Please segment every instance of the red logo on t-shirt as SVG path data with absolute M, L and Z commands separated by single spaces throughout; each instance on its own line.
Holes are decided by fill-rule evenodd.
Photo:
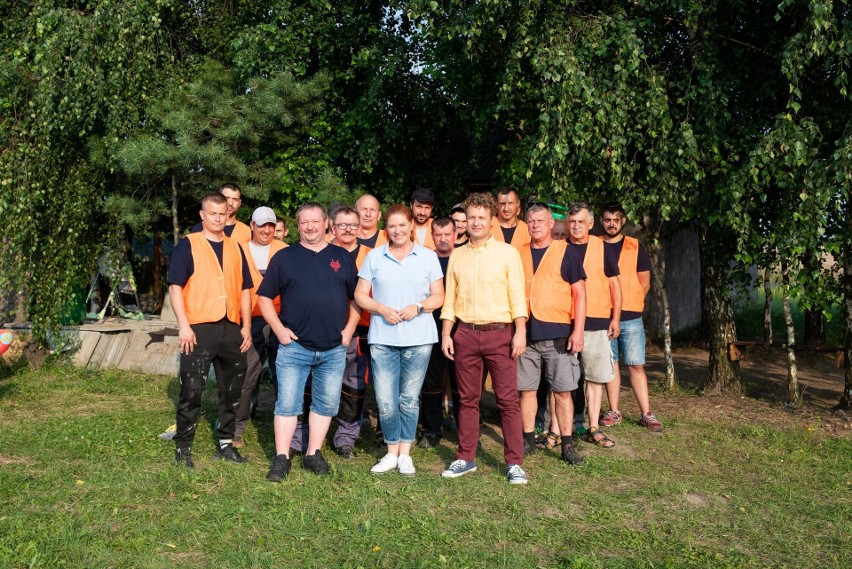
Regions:
M 338 272 L 341 267 L 340 261 L 333 259 L 330 262 L 330 267 L 336 272 Z

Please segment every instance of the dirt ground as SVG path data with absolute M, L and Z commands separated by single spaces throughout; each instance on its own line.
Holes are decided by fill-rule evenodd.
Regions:
M 740 362 L 743 394 L 706 395 L 695 398 L 653 393 L 653 385 L 661 381 L 665 370 L 662 350 L 651 348 L 648 353 L 646 370 L 652 387 L 652 409 L 663 421 L 667 415 L 688 413 L 693 415 L 710 417 L 724 415 L 726 420 L 749 419 L 759 414 L 762 420 L 771 424 L 799 423 L 808 428 L 823 429 L 831 436 L 852 436 L 852 412 L 835 409 L 840 399 L 844 384 L 844 369 L 836 367 L 833 355 L 817 353 L 797 353 L 799 385 L 803 392 L 804 405 L 799 409 L 793 410 L 786 408 L 787 378 L 786 352 L 779 348 L 752 348 Z M 674 351 L 675 367 L 680 388 L 698 394 L 706 376 L 708 367 L 708 351 L 696 348 L 679 348 Z M 622 407 L 629 412 L 635 412 L 636 405 L 628 386 L 627 375 L 623 372 L 622 391 Z

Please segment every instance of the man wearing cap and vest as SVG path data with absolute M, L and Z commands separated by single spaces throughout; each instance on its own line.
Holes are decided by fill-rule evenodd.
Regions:
M 367 341 L 367 336 L 371 314 L 365 310 L 361 315 L 352 340 L 346 350 L 346 364 L 343 375 L 340 405 L 335 420 L 337 427 L 332 441 L 332 445 L 336 453 L 343 458 L 348 459 L 354 457 L 354 448 L 360 434 L 364 418 L 364 407 L 370 368 L 370 356 Z M 359 213 L 350 206 L 344 205 L 335 209 L 331 217 L 331 226 L 334 237 L 331 243 L 347 250 L 355 262 L 356 268 L 360 269 L 371 248 L 358 243 L 357 238 L 359 223 Z M 308 438 L 308 424 L 299 420 L 291 444 L 291 450 L 302 452 L 304 448 L 304 443 Z M 310 394 L 306 388 L 304 408 L 306 412 L 310 404 Z
M 530 242 L 530 236 L 527 224 L 519 218 L 521 208 L 520 199 L 517 191 L 509 187 L 503 187 L 498 190 L 497 195 L 496 217 L 492 225 L 492 236 L 499 242 L 505 242 L 510 244 L 518 250 Z
M 414 240 L 418 243 L 434 251 L 435 247 L 431 232 L 431 225 L 432 221 L 431 216 L 434 206 L 435 200 L 433 192 L 426 188 L 418 188 L 412 193 L 410 201 L 410 208 L 412 212 L 414 222 L 413 226 Z
M 277 350 L 277 341 L 269 343 L 267 325 L 257 304 L 257 289 L 261 282 L 271 259 L 279 251 L 288 245 L 274 238 L 276 229 L 277 217 L 270 207 L 259 207 L 253 212 L 250 224 L 252 235 L 251 242 L 240 245 L 247 260 L 254 285 L 251 290 L 251 330 L 253 347 L 247 353 L 247 370 L 241 393 L 240 406 L 236 415 L 234 445 L 237 449 L 244 445 L 243 436 L 252 409 L 253 397 L 264 363 L 268 358 L 273 364 L 269 368 L 274 369 L 274 361 Z M 280 298 L 275 298 L 274 302 L 276 309 L 280 309 Z M 276 376 L 272 370 L 273 382 Z
M 226 198 L 227 204 L 227 219 L 224 230 L 224 235 L 234 240 L 239 243 L 248 243 L 251 239 L 252 235 L 250 227 L 236 219 L 236 215 L 241 205 L 241 190 L 238 185 L 231 183 L 225 183 L 219 188 L 219 192 Z M 199 223 L 192 228 L 191 233 L 201 232 L 203 224 Z
M 176 445 L 175 464 L 193 468 L 191 446 L 195 435 L 201 400 L 211 363 L 214 367 L 218 384 L 218 443 L 215 458 L 241 463 L 246 461 L 233 446 L 235 415 L 239 406 L 241 389 L 246 370 L 246 351 L 251 348 L 251 298 L 252 278 L 245 258 L 238 244 L 224 234 L 228 208 L 226 199 L 221 193 L 209 193 L 202 199 L 200 212 L 202 231 L 189 234 L 180 241 L 172 253 L 168 277 L 170 297 L 179 328 L 180 368 L 180 388 L 174 440 Z
M 648 382 L 644 368 L 645 360 L 645 335 L 642 317 L 645 298 L 650 288 L 650 260 L 644 246 L 635 238 L 623 235 L 622 231 L 627 218 L 621 204 L 613 202 L 604 206 L 601 219 L 605 234 L 603 238 L 605 249 L 611 250 L 613 255 L 619 260 L 619 279 L 623 299 L 619 336 L 611 341 L 615 368 L 615 380 L 607 385 L 607 392 L 610 408 L 599 421 L 606 426 L 622 423 L 622 415 L 619 409 L 620 381 L 619 358 L 628 368 L 631 386 L 640 409 L 639 424 L 654 432 L 662 431 L 662 425 L 650 409 Z
M 559 426 L 562 449 L 562 459 L 572 465 L 582 464 L 583 460 L 576 451 L 572 434 L 574 412 L 571 393 L 578 388 L 580 377 L 580 365 L 576 355 L 583 350 L 586 305 L 585 272 L 578 247 L 568 247 L 567 241 L 553 241 L 551 232 L 554 222 L 550 208 L 546 204 L 538 203 L 529 208 L 526 217 L 532 243 L 522 246 L 520 253 L 524 270 L 530 315 L 527 321 L 527 350 L 518 360 L 518 386 L 523 424 L 525 453 L 529 454 L 536 449 L 534 435 L 536 410 L 538 405 L 537 392 L 543 371 L 553 393 L 555 404 L 552 410 Z
M 586 276 L 586 317 L 581 364 L 584 377 L 590 428 L 586 440 L 604 448 L 611 448 L 616 444 L 600 430 L 599 418 L 604 386 L 615 379 L 610 340 L 618 337 L 622 302 L 617 259 L 606 251 L 601 240 L 595 237 L 590 238 L 590 231 L 595 223 L 591 208 L 586 203 L 573 203 L 568 210 L 569 248 L 577 248 L 584 260 L 583 265 Z

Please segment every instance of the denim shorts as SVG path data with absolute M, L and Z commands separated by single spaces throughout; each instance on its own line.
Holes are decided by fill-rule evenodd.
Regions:
M 323 351 L 310 350 L 302 346 L 295 340 L 287 344 L 280 344 L 276 359 L 278 393 L 274 413 L 278 416 L 297 416 L 303 413 L 304 391 L 308 376 L 312 373 L 312 400 L 310 410 L 320 416 L 331 417 L 336 415 L 339 407 L 346 359 L 346 348 L 342 345 Z
M 644 365 L 646 362 L 645 353 L 646 339 L 642 317 L 620 322 L 620 333 L 618 338 L 611 340 L 612 357 L 614 362 L 620 361 L 624 364 L 629 366 L 634 365 Z

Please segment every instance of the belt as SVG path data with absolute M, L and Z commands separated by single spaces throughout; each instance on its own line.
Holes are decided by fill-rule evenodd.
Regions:
M 467 323 L 462 321 L 458 321 L 458 326 L 469 329 L 473 331 L 487 331 L 502 330 L 507 328 L 512 325 L 508 323 L 496 323 L 474 324 Z

